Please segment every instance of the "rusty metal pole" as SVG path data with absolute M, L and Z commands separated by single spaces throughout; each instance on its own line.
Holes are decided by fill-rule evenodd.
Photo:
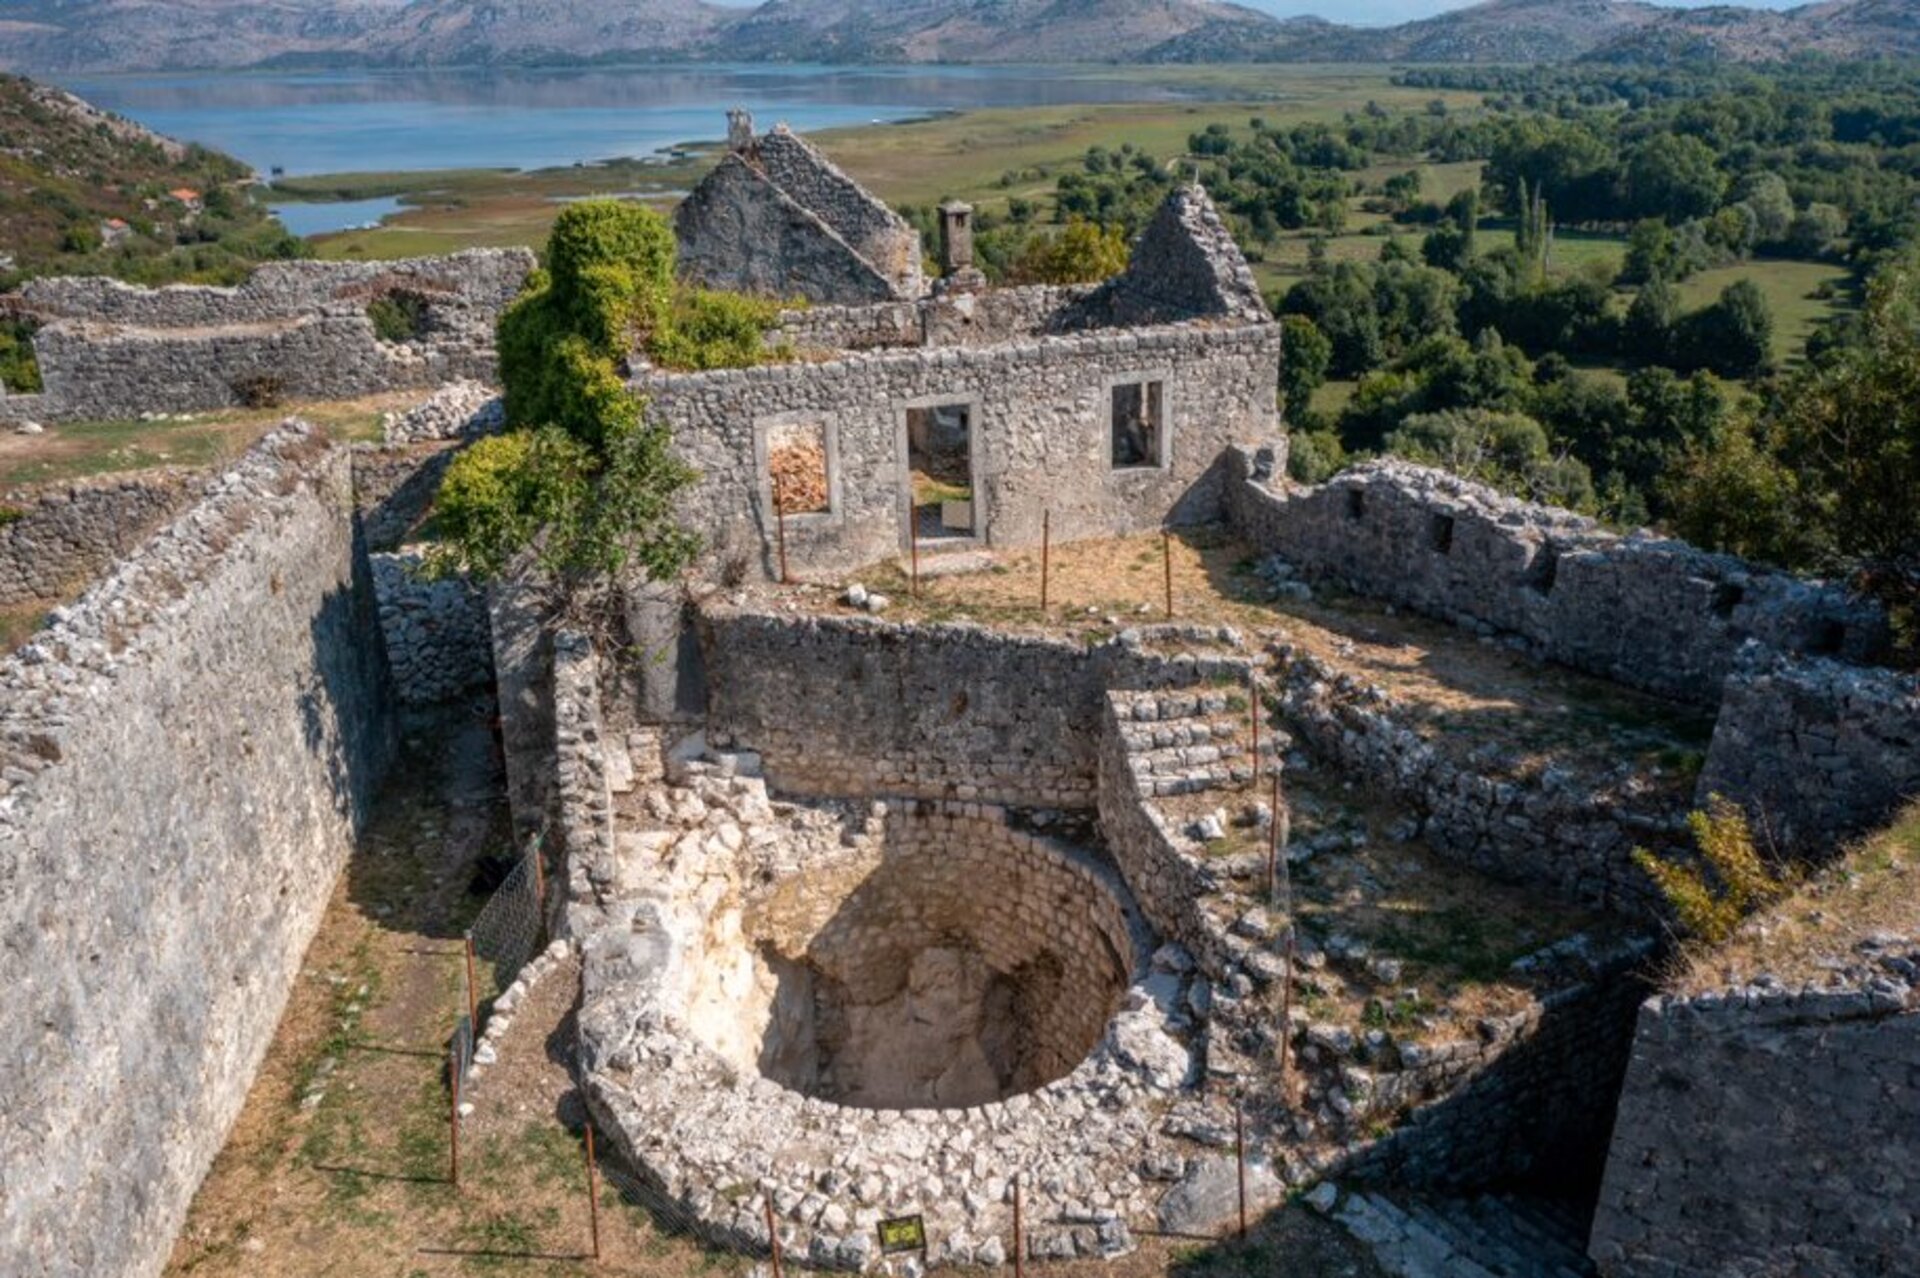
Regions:
M 1171 530 L 1163 530 L 1164 599 L 1166 620 L 1170 622 L 1174 616 L 1173 591 L 1173 575 L 1171 553 Z
M 458 1037 L 456 1032 L 455 1042 L 449 1047 L 449 1078 L 450 1168 L 450 1183 L 457 1188 L 459 1184 L 459 1132 L 460 1072 L 458 1046 Z
M 1248 685 L 1250 705 L 1250 717 L 1252 737 L 1252 761 L 1256 782 L 1261 765 L 1260 752 L 1261 743 L 1260 734 L 1262 709 L 1258 676 L 1257 671 L 1250 668 Z
M 774 489 L 774 501 L 776 517 L 777 547 L 780 584 L 785 585 L 790 583 L 788 564 L 786 529 L 786 517 L 784 495 L 784 483 L 776 479 Z
M 919 572 L 918 531 L 919 517 L 917 508 L 913 508 L 910 520 L 910 559 L 911 569 L 910 592 L 912 597 L 917 600 L 920 594 L 919 583 Z
M 1288 937 L 1283 974 L 1283 993 L 1280 1031 L 1279 1080 L 1283 1102 L 1291 1107 L 1293 1103 L 1293 1085 L 1290 1075 L 1291 1041 L 1291 1012 L 1293 997 L 1293 979 L 1296 962 L 1296 931 L 1290 916 L 1288 922 Z
M 464 952 L 470 1029 L 477 1043 L 479 1034 L 477 1011 L 477 992 L 475 950 L 472 933 L 468 932 L 464 937 Z
M 1025 1249 L 1022 1213 L 1022 1196 L 1021 1177 L 1017 1172 L 1013 1179 L 1013 1249 L 1015 1278 L 1023 1278 Z
M 1281 791 L 1278 773 L 1273 778 L 1267 873 L 1269 905 L 1278 905 L 1278 885 L 1279 863 L 1281 858 L 1280 835 L 1281 822 L 1280 809 Z
M 782 1248 L 770 1192 L 764 1192 L 763 1197 L 765 1218 L 768 1231 L 772 1271 L 772 1278 L 782 1278 Z
M 1246 1238 L 1248 1227 L 1244 1109 L 1241 1099 L 1235 1096 L 1235 1135 L 1239 1225 L 1238 1234 L 1241 1241 Z
M 1044 614 L 1049 606 L 1050 572 L 1050 510 L 1043 512 L 1043 534 L 1041 576 L 1041 609 Z
M 593 1125 L 590 1117 L 585 1124 L 585 1150 L 592 1249 L 592 1258 L 597 1262 L 601 1257 L 600 1234 L 598 1222 L 597 1195 L 597 1172 Z
M 545 886 L 542 846 L 542 841 L 537 835 L 529 852 L 534 879 L 535 900 L 537 912 L 544 912 Z

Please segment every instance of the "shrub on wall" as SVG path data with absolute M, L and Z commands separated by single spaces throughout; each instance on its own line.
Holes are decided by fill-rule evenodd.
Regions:
M 31 341 L 36 327 L 31 321 L 23 319 L 0 320 L 0 386 L 10 393 L 25 394 L 39 393 L 43 388 L 40 371 Z
M 436 502 L 436 520 L 446 540 L 431 562 L 436 571 L 466 570 L 482 578 L 496 575 L 528 548 L 579 604 L 588 587 L 638 567 L 658 581 L 679 575 L 698 550 L 698 538 L 675 522 L 674 498 L 698 476 L 673 454 L 669 429 L 646 420 L 642 404 L 626 387 L 620 365 L 636 346 L 660 346 L 697 368 L 756 362 L 762 355 L 761 335 L 774 314 L 771 304 L 678 291 L 674 282 L 675 248 L 672 231 L 658 214 L 639 205 L 592 200 L 568 207 L 557 220 L 547 251 L 547 263 L 500 323 L 499 354 L 510 433 L 477 444 L 452 463 Z
M 1688 821 L 1698 849 L 1698 866 L 1664 860 L 1646 849 L 1635 849 L 1634 862 L 1647 872 L 1661 890 L 1684 931 L 1694 940 L 1714 947 L 1728 941 L 1752 912 L 1782 896 L 1790 885 L 1791 876 L 1771 870 L 1757 848 L 1749 821 L 1738 807 L 1716 795 L 1710 797 L 1708 809 L 1691 814 Z
M 417 293 L 399 291 L 380 296 L 369 302 L 366 311 L 378 339 L 391 343 L 406 343 L 419 340 L 426 334 L 429 302 Z

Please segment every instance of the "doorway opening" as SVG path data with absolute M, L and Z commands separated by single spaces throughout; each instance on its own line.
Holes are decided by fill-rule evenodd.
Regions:
M 909 477 L 913 526 L 919 542 L 971 539 L 977 535 L 978 519 L 972 456 L 973 406 L 956 402 L 907 409 Z

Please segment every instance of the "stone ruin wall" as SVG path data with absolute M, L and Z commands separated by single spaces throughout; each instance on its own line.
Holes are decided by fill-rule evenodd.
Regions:
M 685 516 L 717 552 L 767 576 L 776 575 L 776 535 L 764 462 L 764 432 L 777 425 L 820 423 L 828 429 L 833 513 L 788 517 L 789 560 L 811 572 L 848 572 L 906 551 L 904 416 L 909 405 L 968 402 L 974 406 L 974 458 L 980 519 L 995 547 L 1038 544 L 1043 512 L 1051 508 L 1053 535 L 1061 540 L 1135 532 L 1164 522 L 1202 523 L 1224 514 L 1225 491 L 1220 459 L 1227 446 L 1267 438 L 1278 429 L 1273 392 L 1280 354 L 1280 331 L 1276 325 L 1193 325 L 1035 340 L 983 349 L 956 348 L 858 354 L 825 364 L 782 365 L 694 374 L 642 373 L 632 382 L 703 479 L 685 499 Z M 1110 464 L 1109 386 L 1134 377 L 1166 382 L 1171 464 L 1165 469 L 1114 470 Z
M 1821 858 L 1841 840 L 1877 826 L 1909 798 L 1920 794 L 1920 678 L 1824 660 L 1755 657 L 1726 682 L 1721 711 L 1698 790 L 1702 800 L 1713 794 L 1741 797 L 1757 810 L 1764 827 L 1782 848 Z
M 45 387 L 42 395 L 0 397 L 0 420 L 118 418 L 153 412 L 197 412 L 231 407 L 261 397 L 336 399 L 440 384 L 460 378 L 495 379 L 494 326 L 535 265 L 527 250 L 477 250 L 446 257 L 383 263 L 277 263 L 263 266 L 238 287 L 170 286 L 150 290 L 99 278 L 54 278 L 29 281 L 7 306 L 43 322 L 32 340 Z M 424 334 L 412 342 L 379 341 L 365 310 L 369 301 L 392 292 L 416 293 L 428 301 Z
M 984 346 L 1037 337 L 1055 331 L 1058 322 L 1093 291 L 1089 286 L 1040 286 L 953 293 L 908 301 L 892 301 L 863 306 L 817 306 L 783 312 L 769 340 L 803 351 L 853 352 L 889 348 Z
M 1435 852 L 1499 881 L 1521 884 L 1571 904 L 1646 921 L 1665 920 L 1665 906 L 1657 888 L 1631 858 L 1635 847 L 1667 848 L 1677 842 L 1669 802 L 1658 796 L 1597 790 L 1576 782 L 1559 783 L 1549 775 L 1523 780 L 1496 780 L 1452 761 L 1419 733 L 1389 695 L 1304 653 L 1285 648 L 1275 652 L 1276 692 L 1283 717 L 1316 753 L 1421 813 L 1423 835 Z
M 190 471 L 167 469 L 18 490 L 5 495 L 3 507 L 17 516 L 0 525 L 0 607 L 61 601 L 135 550 L 148 535 L 198 497 L 205 477 Z
M 1675 700 L 1713 706 L 1749 638 L 1778 653 L 1829 654 L 1854 662 L 1870 661 L 1886 649 L 1885 616 L 1843 592 L 1657 537 L 1617 537 L 1582 516 L 1518 501 L 1441 471 L 1392 460 L 1359 465 L 1316 489 L 1280 491 L 1247 477 L 1253 465 L 1241 452 L 1233 457 L 1232 520 L 1249 542 L 1310 572 L 1344 582 L 1353 589 L 1482 634 L 1520 637 L 1543 659 Z
M 798 298 L 833 304 L 886 302 L 901 295 L 893 280 L 805 207 L 736 155 L 729 155 L 675 209 L 679 273 L 684 280 L 710 288 L 781 298 Z
M 1064 640 L 1000 635 L 979 627 L 894 625 L 862 619 L 794 618 L 708 607 L 699 621 L 711 704 L 708 731 L 715 744 L 735 744 L 762 754 L 770 784 L 782 791 L 824 797 L 890 796 L 989 802 L 1016 807 L 1089 810 L 1097 806 L 1097 726 L 1109 687 L 1183 687 L 1217 678 L 1246 682 L 1246 662 L 1214 657 L 1167 658 L 1117 641 L 1092 649 Z
M 485 593 L 461 576 L 434 578 L 427 574 L 425 557 L 415 550 L 369 556 L 380 626 L 396 696 L 407 706 L 426 707 L 487 690 L 493 679 L 490 624 Z
M 14 983 L 0 1022 L 0 1111 L 19 1118 L 0 1131 L 0 1250 L 20 1272 L 62 1276 L 159 1273 L 197 1185 L 224 1141 L 272 1036 L 302 956 L 395 748 L 386 666 L 378 646 L 368 567 L 354 537 L 348 456 L 296 423 L 279 429 L 206 487 L 199 501 L 0 667 L 0 735 L 7 757 L 0 785 L 0 939 Z
M 754 165 L 780 189 L 887 277 L 904 296 L 915 296 L 924 290 L 920 236 L 910 225 L 830 162 L 818 150 L 784 128 L 778 127 L 754 141 L 748 153 Z
M 1642 1007 L 1589 1252 L 1606 1278 L 1678 1278 L 1698 1274 L 1787 1274 L 1826 1278 L 1920 1273 L 1920 1229 L 1911 1188 L 1920 1178 L 1920 992 L 1914 985 L 1915 954 L 1886 954 L 1893 962 L 1868 975 L 1856 955 L 1834 956 L 1833 965 L 1853 969 L 1839 989 L 1740 988 L 1651 999 Z
M 1695 802 L 1720 793 L 1763 815 L 1792 851 L 1821 860 L 1833 854 L 1835 840 L 1870 829 L 1920 784 L 1912 717 L 1920 680 L 1869 664 L 1887 649 L 1888 623 L 1879 608 L 1836 587 L 1802 580 L 1669 540 L 1614 536 L 1581 516 L 1516 501 L 1439 471 L 1393 461 L 1364 464 L 1315 489 L 1277 489 L 1257 478 L 1259 460 L 1239 449 L 1229 455 L 1229 519 L 1262 553 L 1280 554 L 1305 571 L 1486 636 L 1517 637 L 1538 657 L 1675 700 L 1714 707 L 1720 712 Z M 1615 840 L 1598 864 L 1567 863 L 1576 898 L 1610 905 L 1646 890 L 1620 856 L 1632 843 Z

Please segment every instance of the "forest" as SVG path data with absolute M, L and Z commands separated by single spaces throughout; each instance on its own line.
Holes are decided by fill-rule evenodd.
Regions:
M 1175 183 L 1200 178 L 1271 285 L 1270 303 L 1286 327 L 1287 355 L 1278 393 L 1290 428 L 1293 478 L 1314 483 L 1362 457 L 1388 453 L 1446 467 L 1525 497 L 1580 509 L 1622 528 L 1646 526 L 1784 567 L 1846 576 L 1890 599 L 1911 629 L 1920 575 L 1920 81 L 1912 66 L 1811 64 L 1780 68 L 1464 68 L 1403 71 L 1400 86 L 1483 93 L 1484 108 L 1362 109 L 1332 123 L 1208 125 L 1178 157 L 1098 145 L 1054 181 L 1052 201 L 1013 198 L 983 221 L 979 250 L 989 272 L 1012 282 L 1099 279 Z M 1831 268 L 1803 339 L 1783 344 L 1768 282 L 1814 263 Z M 1689 304 L 1695 279 L 1733 279 Z M 1273 265 L 1304 240 L 1298 268 Z

